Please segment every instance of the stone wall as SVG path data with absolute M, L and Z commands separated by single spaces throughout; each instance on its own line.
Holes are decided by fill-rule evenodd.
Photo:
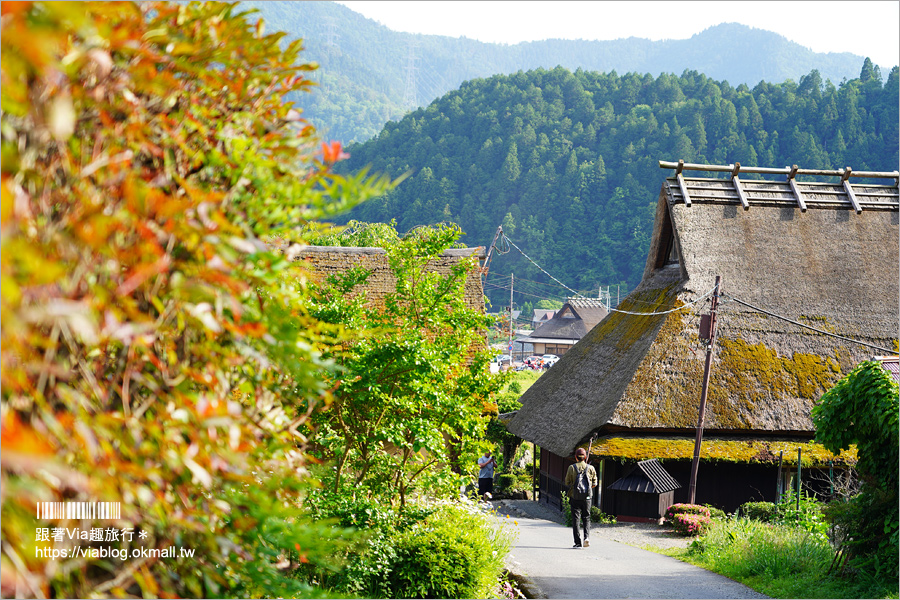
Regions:
M 342 273 L 355 266 L 361 267 L 371 272 L 364 289 L 370 299 L 376 302 L 388 294 L 395 291 L 396 280 L 389 266 L 385 251 L 383 248 L 353 247 L 306 246 L 290 252 L 290 258 L 309 264 L 314 276 L 325 278 L 331 275 Z M 442 257 L 432 262 L 432 268 L 439 273 L 449 273 L 452 266 L 467 257 L 475 256 L 480 260 L 484 258 L 484 248 L 451 249 L 444 252 Z M 469 307 L 484 312 L 483 290 L 479 270 L 469 274 L 466 282 L 465 293 L 466 302 Z

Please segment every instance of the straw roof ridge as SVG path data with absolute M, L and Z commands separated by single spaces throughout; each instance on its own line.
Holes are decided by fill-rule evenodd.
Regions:
M 717 321 L 717 338 L 710 382 L 705 426 L 727 437 L 782 434 L 813 436 L 810 411 L 816 399 L 859 362 L 872 357 L 873 349 L 802 328 L 730 301 L 734 297 L 789 319 L 838 335 L 892 349 L 897 340 L 898 297 L 897 258 L 900 254 L 897 209 L 862 210 L 861 214 L 844 207 L 803 212 L 797 205 L 761 206 L 755 203 L 747 211 L 734 204 L 694 202 L 688 207 L 666 181 L 660 188 L 654 230 L 642 283 L 618 305 L 619 311 L 659 313 L 688 304 L 712 288 L 718 274 L 724 292 Z M 648 316 L 612 312 L 590 331 L 522 396 L 523 407 L 508 424 L 509 431 L 564 457 L 593 433 L 612 430 L 690 432 L 695 426 L 706 349 L 698 338 L 700 313 L 710 310 L 706 302 L 671 313 Z

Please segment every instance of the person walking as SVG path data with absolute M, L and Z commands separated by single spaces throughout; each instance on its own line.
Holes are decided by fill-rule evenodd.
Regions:
M 483 498 L 485 494 L 489 494 L 493 492 L 493 481 L 495 464 L 495 460 L 491 455 L 491 451 L 487 450 L 483 456 L 479 457 L 478 461 L 478 465 L 480 469 L 478 478 L 479 488 L 479 496 Z
M 565 481 L 568 491 L 573 522 L 574 548 L 589 547 L 590 521 L 591 517 L 590 513 L 593 490 L 599 484 L 595 468 L 587 463 L 587 451 L 583 448 L 578 448 L 575 453 L 576 463 L 569 466 L 566 474 Z

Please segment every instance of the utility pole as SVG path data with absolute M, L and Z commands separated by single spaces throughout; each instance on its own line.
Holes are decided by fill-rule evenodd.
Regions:
M 484 265 L 481 270 L 481 273 L 483 277 L 482 281 L 482 285 L 484 285 L 484 282 L 489 270 L 489 267 L 493 252 L 496 246 L 496 244 L 499 238 L 503 233 L 502 226 L 498 226 L 493 239 L 489 248 L 488 249 L 484 263 Z
M 511 273 L 510 290 L 509 317 L 509 341 L 508 348 L 510 359 L 510 368 L 512 368 L 513 358 L 513 341 L 512 343 L 514 326 L 513 309 L 513 296 L 514 278 L 514 274 Z
M 689 503 L 695 504 L 697 475 L 698 471 L 706 405 L 712 357 L 716 331 L 716 314 L 720 288 L 720 276 L 716 276 L 715 285 L 711 302 L 711 310 L 709 315 L 701 315 L 700 330 L 700 338 L 709 340 L 707 348 L 702 386 L 694 451 L 691 469 L 689 489 Z

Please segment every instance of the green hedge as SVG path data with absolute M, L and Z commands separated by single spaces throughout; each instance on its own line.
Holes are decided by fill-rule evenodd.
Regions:
M 490 517 L 469 505 L 449 504 L 442 507 L 426 519 L 396 538 L 396 555 L 388 574 L 389 598 L 483 598 L 492 596 L 511 543 L 510 533 L 492 522 Z
M 771 522 L 775 520 L 778 515 L 778 508 L 776 504 L 771 502 L 747 502 L 739 507 L 739 514 L 750 519 L 766 522 Z
M 338 572 L 326 572 L 309 567 L 300 568 L 301 573 L 332 593 L 372 598 L 476 598 L 493 597 L 512 539 L 511 530 L 498 523 L 495 515 L 484 512 L 473 502 L 434 504 L 417 507 L 407 507 L 402 513 L 372 500 L 316 494 L 307 502 L 317 518 L 330 520 L 338 527 L 357 527 L 364 539 L 343 556 L 344 567 Z

